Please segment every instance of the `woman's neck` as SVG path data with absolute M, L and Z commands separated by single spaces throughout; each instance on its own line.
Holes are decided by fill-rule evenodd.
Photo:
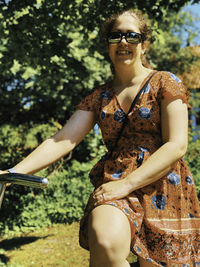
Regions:
M 138 83 L 138 79 L 139 81 L 141 77 L 145 77 L 153 70 L 143 67 L 145 66 L 141 65 L 136 68 L 119 67 L 115 72 L 114 83 L 114 84 L 120 86 L 130 86 Z

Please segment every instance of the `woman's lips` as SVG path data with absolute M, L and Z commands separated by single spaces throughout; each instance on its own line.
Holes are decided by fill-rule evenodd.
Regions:
M 117 55 L 128 55 L 132 54 L 132 52 L 125 50 L 118 50 L 117 53 Z

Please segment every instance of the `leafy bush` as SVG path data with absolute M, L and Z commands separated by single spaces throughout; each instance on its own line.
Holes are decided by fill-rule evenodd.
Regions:
M 1 159 L 0 164 L 0 168 L 3 169 L 10 167 L 14 165 L 32 151 L 36 147 L 45 139 L 53 135 L 57 130 L 61 128 L 61 125 L 53 120 L 48 123 L 44 124 L 37 124 L 29 122 L 25 123 L 22 125 L 15 126 L 10 124 L 5 124 L 0 127 L 0 157 Z
M 88 175 L 89 171 L 95 163 L 102 155 L 106 151 L 102 143 L 101 134 L 97 135 L 92 131 L 75 150 L 73 154 L 59 161 L 48 168 L 39 172 L 38 175 L 50 178 L 50 184 L 46 190 L 28 188 L 16 185 L 12 185 L 6 190 L 2 208 L 1 207 L 0 232 L 17 231 L 24 231 L 39 227 L 46 225 L 50 225 L 54 223 L 70 223 L 79 220 L 81 217 L 88 198 L 93 188 L 89 180 Z M 44 139 L 54 134 L 61 126 L 57 122 L 52 122 L 48 124 L 34 125 L 30 127 L 27 125 L 20 125 L 16 127 L 9 125 L 5 125 L 0 128 L 0 134 L 2 137 L 0 143 L 1 168 L 6 168 L 11 166 L 18 162 Z
M 1 212 L 0 228 L 1 232 L 7 232 L 11 230 L 18 231 L 24 231 L 39 227 L 50 225 L 54 223 L 70 223 L 79 220 L 81 217 L 89 195 L 93 189 L 88 177 L 88 173 L 93 164 L 92 162 L 87 164 L 72 160 L 71 166 L 70 166 L 65 170 L 53 172 L 49 177 L 50 179 L 50 183 L 47 189 L 43 190 L 39 189 L 24 188 L 20 186 L 11 186 L 6 192 Z M 44 176 L 49 171 L 45 170 L 39 173 Z
M 185 158 L 189 166 L 195 181 L 196 186 L 199 199 L 200 199 L 200 163 L 200 159 L 199 155 L 200 151 L 200 140 L 198 139 L 194 142 L 192 138 L 192 134 L 190 133 L 189 143 L 188 148 L 187 154 L 186 154 Z

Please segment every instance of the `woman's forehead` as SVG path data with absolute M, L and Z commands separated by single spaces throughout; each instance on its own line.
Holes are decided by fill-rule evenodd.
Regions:
M 139 21 L 131 15 L 129 14 L 123 14 L 119 16 L 116 20 L 112 30 L 119 30 L 123 32 L 129 31 L 140 32 L 139 27 Z

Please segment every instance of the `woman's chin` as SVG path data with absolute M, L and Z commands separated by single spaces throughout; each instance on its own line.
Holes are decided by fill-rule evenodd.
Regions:
M 124 65 L 129 66 L 133 64 L 134 63 L 132 58 L 124 58 L 122 59 L 121 57 L 120 60 L 119 58 L 117 62 L 118 66 L 119 66 L 123 64 Z

